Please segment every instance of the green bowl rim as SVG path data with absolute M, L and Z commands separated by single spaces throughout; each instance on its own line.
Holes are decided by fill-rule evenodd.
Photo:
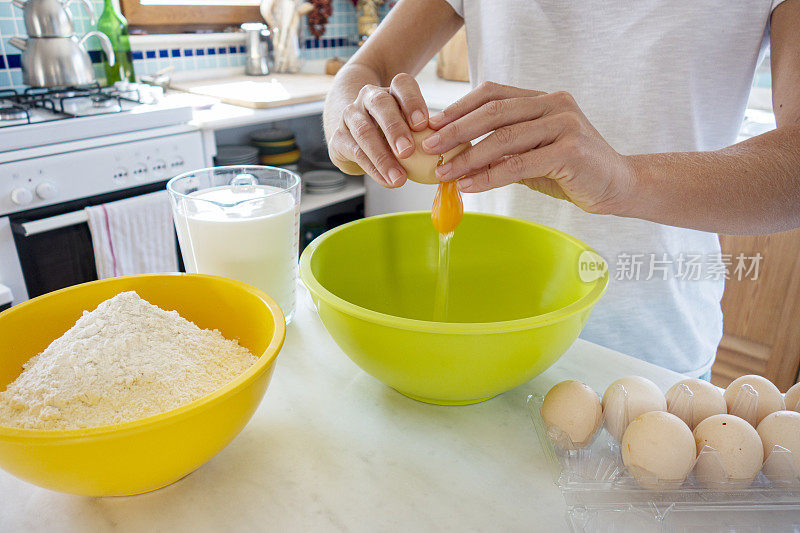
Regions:
M 146 431 L 196 415 L 252 384 L 258 377 L 272 368 L 285 341 L 286 325 L 283 313 L 276 301 L 259 289 L 243 282 L 219 276 L 189 273 L 156 273 L 113 277 L 84 283 L 49 292 L 21 303 L 0 313 L 0 318 L 4 315 L 31 305 L 54 294 L 78 290 L 87 285 L 111 283 L 121 279 L 160 277 L 171 279 L 191 277 L 196 278 L 206 278 L 227 283 L 256 296 L 267 306 L 275 321 L 275 330 L 269 344 L 258 357 L 258 361 L 230 382 L 213 392 L 183 405 L 162 413 L 118 424 L 66 430 L 42 430 L 12 427 L 0 425 L 0 440 L 27 441 L 45 441 L 49 443 L 101 437 L 114 438 L 124 435 Z
M 605 292 L 609 283 L 609 274 L 607 269 L 603 276 L 592 282 L 595 286 L 588 293 L 569 305 L 548 313 L 514 320 L 491 322 L 461 323 L 427 321 L 395 316 L 364 308 L 337 296 L 323 287 L 313 274 L 310 265 L 312 255 L 318 246 L 330 236 L 367 220 L 386 218 L 414 217 L 422 214 L 429 215 L 428 211 L 412 211 L 414 212 L 392 213 L 370 217 L 350 222 L 328 231 L 314 239 L 304 250 L 300 259 L 300 277 L 308 289 L 326 303 L 351 316 L 387 326 L 427 332 L 459 334 L 489 334 L 523 330 L 555 323 L 593 306 Z M 542 224 L 507 216 L 482 213 L 466 212 L 465 217 L 493 218 L 507 220 L 517 223 L 531 225 L 566 239 L 586 251 L 597 252 L 581 240 L 561 231 Z

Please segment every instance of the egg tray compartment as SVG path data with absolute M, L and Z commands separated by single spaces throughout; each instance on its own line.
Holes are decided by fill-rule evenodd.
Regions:
M 560 440 L 559 429 L 547 427 L 542 417 L 543 395 L 528 396 L 527 405 L 532 421 L 555 483 L 561 490 L 567 506 L 567 521 L 573 531 L 771 531 L 800 531 L 800 477 L 788 482 L 771 482 L 763 470 L 794 468 L 791 452 L 776 446 L 751 484 L 745 487 L 733 482 L 721 490 L 705 487 L 693 470 L 680 486 L 657 490 L 645 489 L 639 486 L 622 461 L 620 446 L 605 428 L 601 427 L 587 446 L 572 451 L 555 445 L 552 438 Z M 706 446 L 700 453 L 695 463 L 706 461 L 705 466 L 725 472 L 716 450 Z

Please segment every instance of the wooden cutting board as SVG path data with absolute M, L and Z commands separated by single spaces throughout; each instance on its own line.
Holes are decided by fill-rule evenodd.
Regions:
M 269 108 L 301 103 L 324 100 L 333 82 L 334 76 L 307 74 L 272 74 L 262 77 L 241 76 L 222 79 L 213 79 L 173 82 L 169 85 L 173 89 L 218 98 L 225 103 L 252 108 Z

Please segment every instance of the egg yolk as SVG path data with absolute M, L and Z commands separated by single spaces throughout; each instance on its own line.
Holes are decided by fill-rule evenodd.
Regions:
M 431 215 L 433 225 L 440 234 L 445 235 L 452 233 L 460 223 L 463 215 L 463 205 L 460 192 L 457 187 L 455 181 L 439 182 L 438 188 L 432 208 Z

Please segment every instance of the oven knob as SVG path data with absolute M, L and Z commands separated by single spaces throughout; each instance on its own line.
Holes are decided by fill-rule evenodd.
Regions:
M 133 167 L 132 172 L 135 180 L 141 180 L 145 179 L 145 176 L 148 171 L 147 166 L 143 163 L 138 163 Z
M 58 193 L 56 186 L 52 182 L 46 181 L 37 185 L 35 189 L 36 195 L 43 200 L 47 200 L 52 198 Z
M 159 159 L 155 161 L 156 162 L 152 165 L 152 169 L 154 173 L 159 174 L 157 175 L 163 174 L 167 167 L 167 165 L 165 161 L 161 159 Z
M 16 205 L 27 205 L 33 201 L 33 193 L 29 189 L 21 187 L 17 187 L 12 190 L 10 196 L 12 202 Z
M 113 180 L 118 183 L 124 183 L 128 176 L 128 170 L 122 167 L 115 169 L 113 176 Z

